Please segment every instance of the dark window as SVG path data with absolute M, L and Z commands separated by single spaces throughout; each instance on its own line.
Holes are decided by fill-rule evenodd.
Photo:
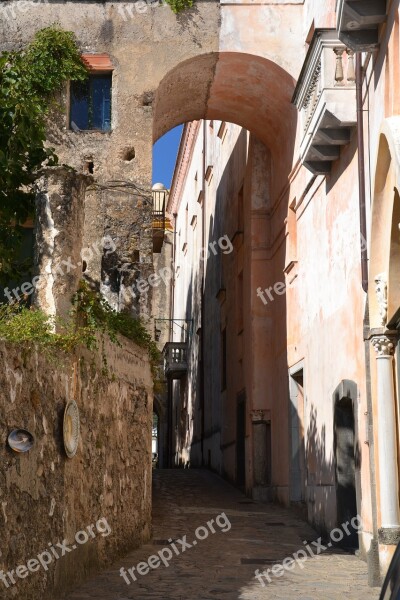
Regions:
M 71 82 L 71 89 L 70 127 L 74 130 L 92 130 L 109 131 L 111 128 L 111 102 L 112 74 L 104 74 L 90 76 L 83 82 Z
M 31 283 L 32 279 L 32 274 L 31 269 L 33 264 L 34 248 L 34 237 L 33 228 L 29 227 L 20 227 L 21 240 L 21 244 L 17 261 L 17 268 L 19 272 L 15 279 L 9 281 L 6 287 L 0 286 L 0 303 L 20 301 L 24 300 L 24 303 L 30 305 L 34 288 Z
M 244 190 L 243 186 L 242 186 L 239 192 L 238 197 L 238 232 L 244 232 Z
M 221 391 L 224 391 L 226 389 L 227 381 L 227 348 L 226 327 L 221 334 L 221 360 L 222 364 L 221 375 Z
M 243 270 L 239 275 L 237 279 L 237 331 L 239 335 L 243 331 L 244 327 L 243 310 L 244 312 L 243 301 Z

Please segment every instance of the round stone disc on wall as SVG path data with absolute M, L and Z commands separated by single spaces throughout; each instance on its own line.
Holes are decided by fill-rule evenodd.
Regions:
M 80 427 L 79 409 L 75 401 L 73 400 L 68 402 L 65 408 L 63 424 L 63 434 L 64 446 L 67 456 L 70 458 L 74 457 L 77 451 L 79 439 Z

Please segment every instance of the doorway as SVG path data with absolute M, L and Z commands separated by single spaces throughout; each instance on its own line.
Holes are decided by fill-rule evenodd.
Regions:
M 334 410 L 334 437 L 336 484 L 337 516 L 338 526 L 349 521 L 357 516 L 356 471 L 355 440 L 355 421 L 353 405 L 353 400 L 347 396 L 336 400 Z M 341 545 L 350 548 L 356 549 L 359 547 L 357 531 L 350 528 L 351 534 L 344 537 Z
M 304 427 L 304 366 L 302 362 L 289 369 L 289 394 L 290 398 L 289 407 L 289 428 L 290 450 L 291 461 L 290 462 L 290 501 L 295 504 L 304 503 L 306 495 L 306 465 L 305 450 Z
M 236 484 L 240 489 L 245 490 L 246 484 L 246 471 L 245 448 L 246 424 L 246 397 L 245 392 L 241 392 L 238 396 L 237 409 L 236 456 Z

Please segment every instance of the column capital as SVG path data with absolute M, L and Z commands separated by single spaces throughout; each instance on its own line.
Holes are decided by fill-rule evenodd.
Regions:
M 398 337 L 397 333 L 386 333 L 388 334 L 375 335 L 371 337 L 371 342 L 376 352 L 378 357 L 384 357 L 393 356 L 395 351 L 396 346 L 398 341 Z
M 268 421 L 270 418 L 270 411 L 268 410 L 258 409 L 254 409 L 250 411 L 251 419 L 253 423 L 258 423 Z

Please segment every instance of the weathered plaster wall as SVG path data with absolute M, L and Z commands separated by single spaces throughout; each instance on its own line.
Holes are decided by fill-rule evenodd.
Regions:
M 93 162 L 93 174 L 96 181 L 103 184 L 111 180 L 123 182 L 123 189 L 116 190 L 104 189 L 91 190 L 85 207 L 86 219 L 83 243 L 86 248 L 106 235 L 111 235 L 119 247 L 111 260 L 100 262 L 97 255 L 88 261 L 87 276 L 95 283 L 103 282 L 102 292 L 116 309 L 126 309 L 149 318 L 151 310 L 151 295 L 136 299 L 129 290 L 141 273 L 145 278 L 152 272 L 151 181 L 153 130 L 153 98 L 160 81 L 169 70 L 182 61 L 202 53 L 218 51 L 219 5 L 213 2 L 200 2 L 190 14 L 176 17 L 167 5 L 145 5 L 145 11 L 137 11 L 135 2 L 84 2 L 66 1 L 31 4 L 23 10 L 19 1 L 0 2 L 0 50 L 23 47 L 38 29 L 59 22 L 66 29 L 75 32 L 80 50 L 84 53 L 108 53 L 114 68 L 112 98 L 112 131 L 107 133 L 91 131 L 83 132 L 71 131 L 69 127 L 68 89 L 63 95 L 64 113 L 55 115 L 49 127 L 49 143 L 55 147 L 61 162 L 70 165 L 79 173 L 87 173 L 87 162 Z M 177 88 L 167 91 L 172 100 L 178 92 Z M 126 155 L 128 149 L 135 157 L 128 161 Z M 137 193 L 132 183 L 145 191 Z
M 65 1 L 42 3 L 31 6 L 28 11 L 21 12 L 18 0 L 7 2 L 8 10 L 0 25 L 0 49 L 18 48 L 27 43 L 38 29 L 59 22 L 64 28 L 75 32 L 80 50 L 86 53 L 109 53 L 113 67 L 112 128 L 111 133 L 89 132 L 74 132 L 69 129 L 67 112 L 59 116 L 50 131 L 50 141 L 57 146 L 62 160 L 80 171 L 84 169 L 86 160 L 93 158 L 95 177 L 103 181 L 113 179 L 133 180 L 147 187 L 151 176 L 152 120 L 152 99 L 159 82 L 170 69 L 184 60 L 200 53 L 218 50 L 219 5 L 213 2 L 200 2 L 189 15 L 175 16 L 168 6 L 148 6 L 145 12 L 136 11 L 134 2 L 88 2 Z M 135 150 L 135 157 L 131 162 L 124 159 L 124 152 L 132 146 Z
M 75 584 L 92 570 L 108 564 L 119 555 L 149 539 L 151 527 L 151 442 L 152 384 L 148 359 L 144 351 L 133 344 L 123 341 L 121 348 L 106 341 L 104 349 L 107 356 L 108 375 L 102 374 L 103 364 L 100 352 L 96 357 L 85 351 L 74 359 L 36 351 L 1 343 L 0 396 L 1 469 L 0 474 L 0 544 L 1 548 L 0 569 L 7 572 L 48 550 L 48 545 L 67 540 L 71 547 L 76 533 L 104 518 L 112 531 L 104 537 L 100 534 L 50 565 L 47 572 L 41 569 L 7 588 L 0 580 L 0 598 L 22 597 L 28 600 L 53 599 L 62 591 Z M 64 453 L 62 426 L 65 404 L 75 398 L 80 411 L 81 429 L 78 452 L 73 459 L 68 459 Z M 28 429 L 35 436 L 35 445 L 28 454 L 16 454 L 5 445 L 10 430 L 20 427 Z
M 286 71 L 293 77 L 297 77 L 302 65 L 302 55 L 300 51 L 304 38 L 303 24 L 304 14 L 304 0 L 296 0 L 289 2 L 279 0 L 275 2 L 221 2 L 220 51 L 245 52 L 266 58 Z
M 331 529 L 336 523 L 336 497 L 333 410 L 333 393 L 340 381 L 347 379 L 357 382 L 359 397 L 356 407 L 356 418 L 359 425 L 359 437 L 356 448 L 361 454 L 362 476 L 362 508 L 365 519 L 365 529 L 370 531 L 369 449 L 365 443 L 366 381 L 363 345 L 363 325 L 365 301 L 360 282 L 359 222 L 357 188 L 351 184 L 356 176 L 351 167 L 327 181 L 317 178 L 308 193 L 296 207 L 297 264 L 295 271 L 296 277 L 289 286 L 287 296 L 288 361 L 290 367 L 305 357 L 305 387 L 306 401 L 302 418 L 307 450 L 310 460 L 307 490 L 310 519 Z M 288 237 L 295 235 L 293 228 Z
M 169 222 L 168 228 L 165 232 L 163 245 L 160 253 L 153 254 L 154 273 L 157 277 L 152 296 L 152 313 L 155 337 L 158 349 L 162 353 L 165 343 L 169 341 L 170 333 L 172 327 L 171 316 L 171 308 L 172 298 L 171 289 L 173 269 L 173 255 L 174 233 Z M 154 394 L 154 410 L 157 414 L 159 419 L 158 434 L 158 468 L 168 468 L 168 393 L 167 382 L 164 373 L 164 362 L 161 354 L 159 372 L 159 378 Z
M 66 317 L 71 307 L 71 298 L 78 288 L 79 281 L 83 275 L 83 262 L 81 252 L 83 248 L 85 207 L 85 192 L 89 177 L 82 175 L 78 175 L 72 170 L 61 167 L 45 169 L 37 183 L 35 233 L 35 255 L 34 266 L 35 276 L 39 278 L 35 290 L 35 302 L 49 315 Z M 103 254 L 103 248 L 99 249 L 99 255 Z

